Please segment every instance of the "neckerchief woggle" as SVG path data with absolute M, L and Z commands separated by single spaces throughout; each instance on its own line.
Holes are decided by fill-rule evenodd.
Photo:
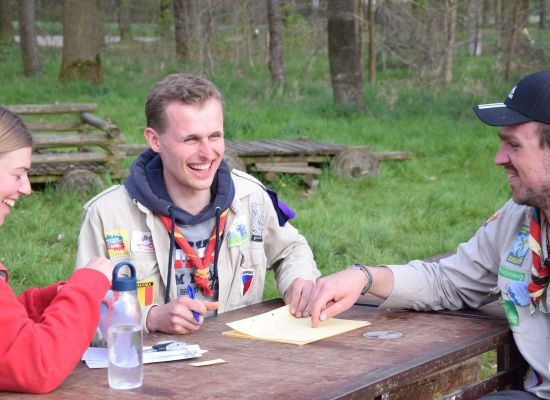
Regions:
M 194 277 L 195 284 L 200 287 L 203 295 L 206 296 L 213 297 L 214 295 L 209 279 L 210 264 L 215 251 L 216 235 L 216 227 L 215 225 L 210 237 L 209 242 L 204 254 L 202 261 L 193 248 L 189 244 L 176 224 L 174 227 L 174 239 L 175 241 L 191 262 L 195 268 Z M 220 214 L 219 232 L 223 232 L 228 212 L 228 208 Z M 171 220 L 168 216 L 160 215 L 160 217 L 169 234 L 171 234 Z

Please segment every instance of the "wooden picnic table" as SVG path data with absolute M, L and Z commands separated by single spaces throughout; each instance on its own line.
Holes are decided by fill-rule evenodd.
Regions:
M 144 365 L 144 386 L 128 391 L 109 389 L 106 369 L 89 369 L 83 364 L 78 365 L 65 382 L 54 392 L 41 396 L 42 399 L 151 399 L 155 398 L 174 399 L 372 399 L 393 391 L 490 350 L 498 348 L 502 356 L 512 342 L 507 321 L 491 312 L 459 313 L 424 313 L 401 310 L 391 311 L 367 305 L 355 305 L 340 317 L 345 318 L 370 321 L 370 326 L 302 346 L 234 338 L 221 335 L 222 331 L 229 330 L 225 323 L 265 312 L 282 305 L 282 300 L 273 300 L 222 314 L 207 321 L 199 332 L 176 338 L 200 346 L 208 351 L 200 360 L 222 358 L 228 363 L 204 367 L 195 367 L 188 365 L 190 361 L 179 361 Z M 401 337 L 393 339 L 367 337 L 362 334 L 374 331 L 399 332 Z M 175 336 L 155 333 L 145 335 L 145 344 L 149 345 Z M 12 399 L 31 398 L 31 395 L 0 393 L 0 398 Z

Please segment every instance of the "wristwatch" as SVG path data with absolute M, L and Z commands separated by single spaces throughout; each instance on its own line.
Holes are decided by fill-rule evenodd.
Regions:
M 368 291 L 369 291 L 371 287 L 373 282 L 373 278 L 371 273 L 365 265 L 356 263 L 352 265 L 347 267 L 346 269 L 357 269 L 363 271 L 363 272 L 366 276 L 366 282 L 365 286 L 361 292 L 361 295 L 366 295 Z

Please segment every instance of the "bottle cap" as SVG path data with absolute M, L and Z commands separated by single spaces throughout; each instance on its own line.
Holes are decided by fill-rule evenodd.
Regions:
M 112 283 L 112 291 L 130 291 L 137 290 L 136 272 L 135 268 L 131 263 L 127 262 L 119 262 L 113 270 Z M 126 266 L 127 266 L 130 271 L 130 276 L 118 276 L 119 270 Z

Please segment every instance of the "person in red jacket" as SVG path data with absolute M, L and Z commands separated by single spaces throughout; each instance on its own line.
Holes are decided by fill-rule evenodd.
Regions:
M 67 281 L 56 283 L 41 289 L 33 288 L 29 289 L 17 297 L 8 284 L 8 270 L 0 263 L 0 391 L 7 391 L 37 393 L 46 393 L 58 387 L 74 368 L 92 339 L 99 321 L 100 307 L 103 298 L 110 285 L 110 275 L 114 265 L 107 258 L 93 258 L 88 264 L 75 271 Z M 27 174 L 31 164 L 32 136 L 19 118 L 4 108 L 0 106 L 0 226 L 20 196 L 26 196 L 32 192 Z

